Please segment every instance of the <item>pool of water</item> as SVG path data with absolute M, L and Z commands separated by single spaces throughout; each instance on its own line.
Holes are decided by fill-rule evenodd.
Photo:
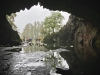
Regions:
M 69 50 L 61 48 L 56 49 L 54 50 L 50 50 L 44 47 L 45 46 L 38 47 L 40 46 L 27 46 L 23 47 L 8 47 L 0 48 L 1 49 L 0 62 L 0 75 L 60 75 L 62 74 L 57 74 L 56 72 L 56 68 L 69 69 L 69 66 L 66 60 L 63 58 L 62 57 L 59 53 L 62 52 L 68 52 Z

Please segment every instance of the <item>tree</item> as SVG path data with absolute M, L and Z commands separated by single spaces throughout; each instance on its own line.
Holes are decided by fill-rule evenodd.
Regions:
M 62 16 L 60 12 L 51 12 L 51 15 L 45 18 L 44 22 L 43 22 L 46 32 L 52 33 L 56 32 L 61 28 L 62 22 L 64 18 L 64 16 Z M 52 30 L 52 31 L 51 32 L 51 30 Z
M 22 37 L 25 36 L 27 38 L 33 38 L 33 26 L 30 22 L 28 25 L 27 23 L 22 33 Z
M 14 23 L 14 18 L 17 16 L 16 13 L 12 13 L 9 17 L 9 15 L 6 15 L 6 17 L 8 21 L 12 27 L 13 30 L 17 31 L 17 27 Z
M 26 38 L 30 38 L 31 37 L 35 42 L 35 39 L 40 38 L 42 39 L 44 36 L 43 35 L 45 34 L 41 34 L 41 31 L 43 28 L 42 22 L 36 21 L 32 24 L 30 23 L 26 25 L 22 33 L 22 37 L 25 36 Z
M 41 22 L 37 21 L 35 21 L 33 27 L 34 32 L 33 30 L 34 39 L 42 37 L 41 36 L 41 32 L 40 34 L 41 26 Z

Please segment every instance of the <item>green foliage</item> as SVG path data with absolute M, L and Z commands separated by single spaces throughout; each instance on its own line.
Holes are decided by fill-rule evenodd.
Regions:
M 55 68 L 60 65 L 61 67 L 62 65 L 62 59 L 63 58 L 59 57 L 59 53 L 57 53 L 57 57 L 58 56 L 57 58 L 52 51 L 48 54 L 49 55 L 45 57 L 45 64 L 49 65 L 50 67 Z
M 60 29 L 59 32 L 51 33 L 53 34 L 48 35 L 45 37 L 43 42 L 46 43 L 66 43 L 67 40 L 71 38 L 68 37 L 72 36 L 70 34 L 70 32 L 66 26 L 66 25 Z
M 39 38 L 42 39 L 43 38 L 45 33 L 44 34 L 43 28 L 44 30 L 42 22 L 36 21 L 38 22 L 34 22 L 34 24 L 29 23 L 28 25 L 27 23 L 23 31 L 21 37 L 22 35 L 22 39 L 24 35 L 26 38 L 32 38 L 35 42 L 35 39 Z
M 43 42 L 46 43 L 54 43 L 59 42 L 55 39 L 58 39 L 58 35 L 60 34 L 57 33 L 51 33 L 53 34 L 49 34 L 44 37 Z
M 14 18 L 17 16 L 16 13 L 12 13 L 9 17 L 9 15 L 6 15 L 6 17 L 8 21 L 12 27 L 13 28 L 17 29 L 16 28 L 18 27 L 14 24 Z
M 62 22 L 64 18 L 61 14 L 62 13 L 56 12 L 52 12 L 51 15 L 45 18 L 44 22 L 37 22 L 39 21 L 35 22 L 33 23 L 35 24 L 27 24 L 24 29 L 22 33 L 22 37 L 25 36 L 26 38 L 30 38 L 30 37 L 35 40 L 36 38 L 45 39 L 42 41 L 47 42 L 49 42 L 46 40 L 50 40 L 50 42 L 55 42 L 56 41 L 55 38 L 58 39 L 57 35 L 58 37 L 58 33 L 53 33 L 59 31 L 61 27 L 62 23 Z
M 32 38 L 33 36 L 33 26 L 30 22 L 28 25 L 27 23 L 22 33 L 22 37 L 25 36 L 27 38 Z
M 62 22 L 64 18 L 65 17 L 60 14 L 62 13 L 56 12 L 51 12 L 51 15 L 45 18 L 44 23 L 43 21 L 45 32 L 46 32 L 50 34 L 56 32 L 61 28 Z

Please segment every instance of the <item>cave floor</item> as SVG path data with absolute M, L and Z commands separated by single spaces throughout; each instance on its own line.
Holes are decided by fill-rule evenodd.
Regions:
M 48 63 L 44 61 L 46 56 L 48 56 L 50 52 L 51 51 L 45 51 L 47 50 L 43 47 L 34 47 L 33 49 L 33 46 L 23 46 L 18 47 L 8 47 L 0 48 L 0 53 L 1 51 L 0 56 L 0 75 L 56 75 L 55 71 L 54 74 L 52 71 L 51 73 L 52 68 L 49 63 L 49 66 Z M 55 50 L 56 52 L 58 52 L 56 51 L 60 52 L 61 49 L 57 50 L 58 51 Z M 56 74 L 58 75 L 60 75 L 60 74 Z

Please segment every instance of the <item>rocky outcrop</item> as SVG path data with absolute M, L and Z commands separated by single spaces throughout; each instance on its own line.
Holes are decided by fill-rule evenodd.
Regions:
M 66 27 L 69 31 L 70 35 L 68 40 L 71 42 L 73 42 L 71 41 L 83 44 L 88 44 L 92 45 L 92 41 L 94 37 L 95 37 L 98 30 L 97 28 L 92 27 L 92 23 L 89 22 L 84 20 L 84 19 L 76 17 L 72 15 L 70 15 L 68 22 L 67 21 Z M 67 34 L 66 33 L 66 35 L 67 35 Z
M 99 39 L 100 41 L 100 36 L 97 36 L 100 34 L 98 28 L 94 27 L 93 27 L 92 23 L 81 18 L 77 17 L 73 15 L 71 15 L 70 14 L 69 19 L 66 25 L 64 26 L 65 30 L 63 29 L 66 33 L 67 30 L 67 33 L 63 35 L 66 35 L 65 39 L 67 36 L 67 40 L 65 40 L 67 43 L 72 45 L 73 43 L 73 47 L 71 48 L 72 47 L 67 47 L 68 50 L 72 50 L 71 51 L 69 54 L 64 52 L 62 53 L 62 57 L 64 57 L 67 61 L 70 67 L 70 69 L 72 69 L 74 71 L 75 75 L 88 75 L 88 74 L 92 75 L 96 74 L 100 74 L 100 72 L 98 70 L 100 66 L 99 64 L 100 62 L 100 49 L 97 50 L 95 47 L 95 50 L 93 46 L 96 40 L 98 44 L 99 41 L 100 43 Z M 99 44 L 98 46 L 100 46 Z
M 20 45 L 21 44 L 21 40 L 19 36 L 17 31 L 14 31 L 8 21 L 6 20 L 7 21 L 3 21 L 1 22 L 5 24 L 1 25 L 3 24 L 0 24 L 0 29 L 1 27 L 0 32 L 0 47 L 5 46 L 13 46 Z
M 47 37 L 46 37 L 48 40 L 48 41 L 54 39 L 55 39 L 55 42 L 58 43 L 69 43 L 70 44 L 79 43 L 83 45 L 83 44 L 86 45 L 90 45 L 92 48 L 92 45 L 95 43 L 94 38 L 96 40 L 98 34 L 97 34 L 99 30 L 98 28 L 92 26 L 92 23 L 88 21 L 86 21 L 82 18 L 77 17 L 73 15 L 70 15 L 69 18 L 68 23 L 67 21 L 66 25 L 63 25 L 65 26 L 61 28 L 60 31 L 54 34 Z M 52 38 L 50 39 L 47 38 Z

